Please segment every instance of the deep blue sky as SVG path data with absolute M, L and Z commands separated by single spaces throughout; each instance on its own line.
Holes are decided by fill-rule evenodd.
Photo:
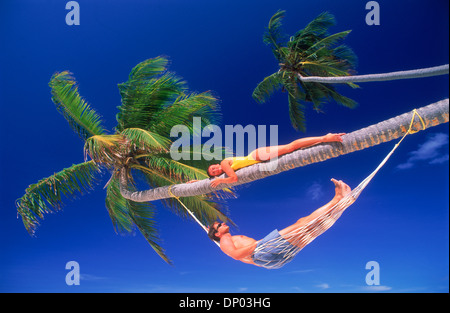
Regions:
M 279 270 L 266 270 L 237 262 L 221 253 L 194 222 L 181 219 L 159 205 L 157 219 L 163 244 L 175 266 L 166 265 L 152 250 L 141 235 L 123 237 L 115 234 L 104 204 L 106 176 L 95 191 L 67 204 L 62 212 L 46 216 L 35 238 L 30 237 L 16 215 L 15 200 L 21 197 L 28 185 L 83 160 L 83 144 L 51 102 L 48 82 L 54 71 L 71 70 L 79 83 L 81 95 L 102 115 L 108 129 L 112 131 L 120 99 L 117 84 L 126 81 L 131 68 L 143 60 L 163 54 L 171 57 L 171 69 L 187 80 L 191 89 L 197 91 L 213 90 L 221 99 L 222 125 L 278 125 L 280 143 L 286 143 L 299 137 L 320 135 L 330 132 L 349 132 L 448 97 L 448 76 L 402 81 L 361 84 L 361 89 L 339 88 L 341 92 L 359 103 L 358 109 L 350 110 L 332 103 L 325 105 L 325 115 L 307 110 L 308 133 L 297 133 L 289 123 L 286 94 L 278 94 L 264 105 L 257 105 L 250 96 L 257 83 L 278 68 L 269 48 L 262 43 L 262 35 L 270 17 L 280 8 L 287 11 L 283 29 L 289 34 L 295 33 L 324 10 L 335 14 L 338 23 L 331 31 L 353 30 L 345 41 L 359 57 L 358 74 L 367 74 L 434 66 L 449 63 L 448 0 L 380 1 L 381 26 L 368 26 L 365 22 L 365 1 L 266 1 L 174 1 L 80 1 L 81 17 L 80 26 L 66 26 L 65 1 L 7 0 L 0 3 L 0 132 L 1 136 L 0 171 L 0 292 L 398 292 L 449 292 L 449 224 L 448 123 L 408 137 L 354 205 L 348 209 L 333 227 L 301 252 L 292 263 Z M 238 232 L 259 239 L 275 228 L 283 228 L 327 202 L 332 196 L 331 176 L 355 186 L 373 169 L 393 146 L 394 142 L 267 178 L 239 189 L 239 197 L 228 201 L 231 217 L 239 226 Z M 65 264 L 72 259 L 80 264 L 82 278 L 80 286 L 67 286 Z M 368 261 L 378 261 L 381 271 L 381 285 L 373 289 L 365 284 Z

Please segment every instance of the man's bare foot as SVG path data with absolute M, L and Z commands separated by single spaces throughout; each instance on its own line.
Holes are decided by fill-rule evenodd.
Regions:
M 351 188 L 341 180 L 337 180 L 333 178 L 331 180 L 335 185 L 335 199 L 340 200 L 345 197 L 345 196 L 351 192 Z

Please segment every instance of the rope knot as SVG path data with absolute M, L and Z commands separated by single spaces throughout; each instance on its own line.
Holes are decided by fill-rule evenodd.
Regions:
M 412 134 L 417 133 L 421 129 L 415 130 L 412 129 L 415 119 L 416 114 L 418 116 L 420 121 L 422 124 L 422 130 L 425 130 L 426 126 L 425 127 L 425 123 L 423 119 L 419 114 L 415 108 L 413 111 L 413 114 L 409 128 L 407 132 L 407 134 Z

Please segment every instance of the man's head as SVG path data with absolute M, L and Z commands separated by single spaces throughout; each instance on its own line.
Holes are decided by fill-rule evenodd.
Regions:
M 214 223 L 210 225 L 208 232 L 208 236 L 211 240 L 219 242 L 222 235 L 229 232 L 229 228 L 225 223 L 219 222 L 214 222 Z
M 209 166 L 207 170 L 207 173 L 211 179 L 212 178 L 221 175 L 223 172 L 222 168 L 220 164 L 213 164 Z

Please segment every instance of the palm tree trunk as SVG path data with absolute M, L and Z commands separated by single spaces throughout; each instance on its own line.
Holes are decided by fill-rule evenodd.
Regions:
M 275 170 L 267 170 L 274 161 L 259 163 L 242 169 L 236 172 L 239 181 L 226 187 L 228 187 L 247 183 L 299 167 L 327 160 L 338 156 L 367 148 L 396 139 L 404 135 L 408 130 L 413 116 L 412 111 L 398 116 L 368 127 L 355 131 L 343 136 L 343 143 L 325 143 L 304 149 L 295 151 L 279 158 L 276 162 L 278 162 Z M 425 124 L 425 129 L 434 126 L 449 122 L 449 98 L 440 101 L 421 108 L 417 109 L 417 113 L 421 116 Z M 126 187 L 126 170 L 122 169 L 120 176 L 121 186 L 120 190 L 123 197 L 138 202 L 152 201 L 171 197 L 167 186 L 144 191 L 131 192 Z M 225 187 L 219 185 L 219 189 L 210 187 L 210 179 L 206 179 L 195 183 L 174 185 L 171 189 L 173 195 L 179 197 L 186 197 L 206 194 Z M 416 117 L 413 124 L 413 129 L 418 130 L 424 129 L 420 120 Z
M 449 73 L 449 64 L 439 66 L 406 71 L 402 71 L 379 74 L 360 75 L 352 76 L 327 77 L 323 77 L 313 76 L 305 77 L 298 75 L 299 79 L 303 82 L 328 83 L 356 83 L 365 82 L 386 81 L 402 79 L 420 78 L 425 77 L 433 76 L 444 75 Z

